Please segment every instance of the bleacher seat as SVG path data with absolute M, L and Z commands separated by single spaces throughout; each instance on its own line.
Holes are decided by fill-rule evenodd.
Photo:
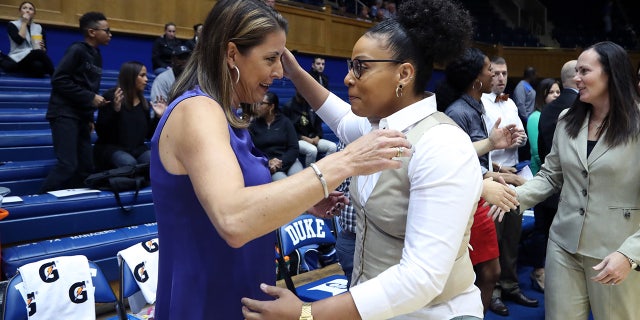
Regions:
M 157 237 L 157 226 L 155 222 L 115 229 L 111 229 L 65 237 L 45 240 L 3 247 L 2 254 L 2 271 L 7 278 L 11 277 L 19 267 L 28 263 L 57 256 L 70 255 L 84 255 L 90 260 L 94 261 L 102 270 L 109 281 L 117 281 L 120 277 L 117 256 L 118 251 L 125 249 L 137 243 Z
M 12 195 L 19 195 L 32 194 L 38 190 L 49 171 L 56 163 L 56 159 L 45 159 L 47 160 L 14 161 L 5 162 L 0 165 L 0 185 L 7 187 L 12 190 Z
M 130 212 L 124 212 L 117 204 L 112 192 L 104 191 L 58 198 L 50 194 L 23 196 L 21 202 L 3 203 L 3 208 L 9 211 L 9 216 L 0 222 L 0 241 L 4 246 L 23 242 L 97 231 L 155 222 L 155 214 L 153 208 L 151 188 L 147 187 L 139 191 L 137 202 L 133 205 L 134 191 L 121 192 L 120 195 L 123 205 L 128 206 L 134 205 Z

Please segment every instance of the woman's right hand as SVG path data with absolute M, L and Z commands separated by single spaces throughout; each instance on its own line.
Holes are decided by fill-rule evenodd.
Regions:
M 502 177 L 498 177 L 496 182 L 492 176 L 483 180 L 482 196 L 486 201 L 484 206 L 495 205 L 499 207 L 499 209 L 506 212 L 517 208 L 518 204 L 517 197 L 515 190 L 514 190 L 508 186 Z
M 368 175 L 386 169 L 396 169 L 402 167 L 402 162 L 393 158 L 400 157 L 411 157 L 413 153 L 412 147 L 404 134 L 398 131 L 385 129 L 383 130 L 375 130 L 367 134 L 348 144 L 340 153 L 344 155 L 347 159 L 347 163 L 353 170 L 352 175 Z
M 21 17 L 22 22 L 25 23 L 30 23 L 32 21 L 33 17 L 34 16 L 28 13 L 24 13 Z

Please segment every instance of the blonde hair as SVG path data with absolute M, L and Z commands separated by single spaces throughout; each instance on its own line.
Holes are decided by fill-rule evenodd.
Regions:
M 230 125 L 235 128 L 247 128 L 249 119 L 243 119 L 237 115 L 231 104 L 238 75 L 226 63 L 227 46 L 231 41 L 235 44 L 240 54 L 245 55 L 254 47 L 263 43 L 268 34 L 278 31 L 287 31 L 287 22 L 280 14 L 260 0 L 219 0 L 208 15 L 204 23 L 200 42 L 193 52 L 183 72 L 176 82 L 169 96 L 172 101 L 186 91 L 193 89 L 197 85 L 205 93 L 221 104 Z

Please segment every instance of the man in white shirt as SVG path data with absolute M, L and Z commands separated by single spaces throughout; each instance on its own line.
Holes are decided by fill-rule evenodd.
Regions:
M 518 246 L 522 228 L 521 215 L 512 213 L 509 220 L 505 219 L 501 222 L 496 221 L 496 229 L 499 241 L 501 273 L 500 280 L 494 291 L 490 306 L 491 310 L 500 315 L 508 315 L 508 310 L 501 299 L 510 300 L 525 306 L 538 307 L 538 300 L 526 297 L 519 289 L 517 269 Z M 518 114 L 518 107 L 504 92 L 508 78 L 507 62 L 501 57 L 496 57 L 491 60 L 494 75 L 492 82 L 492 92 L 483 95 L 481 100 L 485 108 L 485 123 L 488 128 L 492 127 L 498 118 L 502 118 L 501 125 L 516 124 L 517 131 L 522 131 L 519 146 L 526 144 L 526 137 L 523 124 Z M 518 146 L 511 148 L 491 151 L 491 157 L 493 164 L 493 170 L 507 174 L 516 172 L 515 166 L 518 162 Z M 509 181 L 514 184 L 521 184 L 521 181 L 516 183 Z

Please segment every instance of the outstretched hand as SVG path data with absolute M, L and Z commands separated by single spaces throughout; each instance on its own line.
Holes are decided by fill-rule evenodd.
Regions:
M 261 290 L 276 299 L 271 301 L 262 301 L 251 299 L 246 297 L 241 299 L 243 316 L 247 320 L 264 320 L 299 319 L 302 307 L 302 301 L 295 296 L 292 292 L 287 289 L 261 284 L 260 286 Z
M 499 126 L 501 122 L 501 118 L 498 118 L 494 124 L 488 137 L 494 150 L 499 149 L 503 149 L 508 148 L 514 145 L 517 141 L 519 135 L 515 134 L 516 130 L 516 124 L 511 124 L 507 125 L 501 128 Z
M 502 177 L 498 177 L 496 182 L 491 176 L 483 181 L 482 197 L 486 200 L 484 206 L 494 205 L 504 212 L 517 209 L 518 203 L 515 190 L 514 190 L 508 186 Z
M 330 193 L 328 198 L 323 199 L 311 208 L 307 210 L 307 212 L 319 218 L 325 219 L 330 218 L 336 215 L 340 215 L 342 208 L 349 203 L 348 197 L 344 196 L 343 192 L 335 191 Z
M 368 175 L 386 169 L 396 169 L 402 167 L 402 162 L 397 158 L 410 158 L 413 153 L 412 147 L 404 134 L 395 130 L 382 129 L 373 131 L 348 144 L 341 152 L 347 157 L 348 163 L 353 170 L 350 176 L 361 175 Z

